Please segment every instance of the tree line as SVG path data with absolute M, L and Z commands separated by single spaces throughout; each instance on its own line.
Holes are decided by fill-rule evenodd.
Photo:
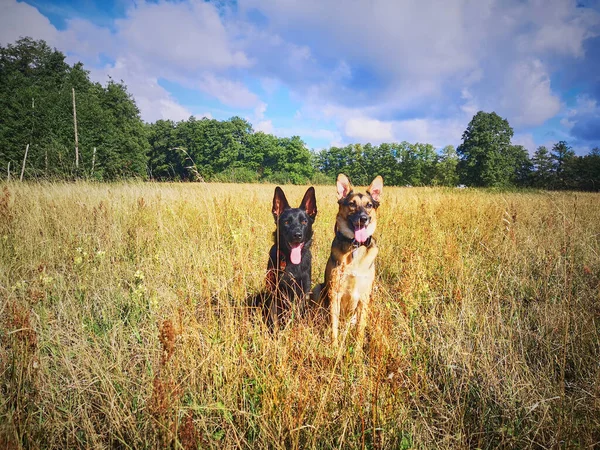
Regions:
M 44 41 L 23 38 L 0 49 L 0 169 L 8 176 L 18 177 L 22 169 L 26 179 L 69 179 L 82 178 L 106 181 L 133 177 L 146 180 L 171 181 L 212 181 L 294 183 L 332 183 L 339 172 L 344 172 L 357 184 L 366 184 L 378 174 L 383 176 L 387 185 L 436 186 L 523 187 L 555 189 L 600 190 L 600 151 L 597 147 L 586 156 L 577 156 L 565 141 L 560 141 L 550 149 L 539 147 L 531 158 L 524 147 L 512 144 L 513 130 L 507 121 L 494 113 L 478 112 L 468 125 L 457 148 L 448 145 L 439 151 L 430 144 L 410 143 L 354 144 L 312 152 L 298 136 L 284 138 L 255 131 L 247 120 L 237 117 L 222 121 L 212 119 L 191 117 L 183 121 L 159 120 L 153 123 L 144 123 L 135 102 L 124 83 L 109 79 L 105 85 L 92 81 L 81 63 L 67 64 L 63 53 L 48 46 Z

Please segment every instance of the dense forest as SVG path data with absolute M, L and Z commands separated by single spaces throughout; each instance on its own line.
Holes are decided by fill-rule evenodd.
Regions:
M 146 180 L 173 181 L 206 181 L 304 183 L 331 183 L 339 171 L 348 174 L 355 184 L 366 184 L 377 174 L 383 175 L 387 185 L 436 186 L 527 187 L 551 189 L 600 190 L 600 149 L 595 148 L 586 156 L 577 156 L 566 141 L 557 142 L 551 149 L 540 146 L 531 158 L 524 147 L 512 144 L 513 130 L 507 121 L 493 112 L 478 112 L 467 126 L 459 147 L 447 146 L 439 150 L 429 144 L 413 143 L 353 144 L 314 152 L 297 136 L 283 138 L 255 131 L 247 120 L 237 117 L 223 121 L 191 117 L 185 121 L 162 120 L 149 124 L 142 121 L 139 110 L 124 83 L 109 79 L 105 85 L 93 82 L 81 63 L 68 65 L 64 54 L 41 41 L 23 38 L 0 49 L 0 171 L 7 177 L 29 179 L 87 179 L 107 181 L 133 177 Z

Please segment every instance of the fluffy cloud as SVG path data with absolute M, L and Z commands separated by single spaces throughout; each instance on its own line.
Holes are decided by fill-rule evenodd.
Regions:
M 56 45 L 59 33 L 46 17 L 39 13 L 37 9 L 25 3 L 7 2 L 0 2 L 0 18 L 2 16 L 0 30 L 0 44 L 4 45 L 12 43 L 21 37 L 28 36 L 35 36 L 36 39 L 42 39 L 51 45 Z
M 549 77 L 542 63 L 538 59 L 530 62 L 521 62 L 512 67 L 508 73 L 503 92 L 503 97 L 499 103 L 501 114 L 509 117 L 509 122 L 514 126 L 519 127 L 540 125 L 550 118 L 554 117 L 561 110 L 561 103 L 559 97 L 552 91 Z
M 595 143 L 594 145 L 598 148 L 600 141 L 600 110 L 597 110 L 593 113 L 577 116 L 574 124 L 571 130 L 571 134 L 576 138 L 586 142 Z
M 461 143 L 461 137 L 466 127 L 466 123 L 462 120 L 452 119 L 413 119 L 400 121 L 394 125 L 394 130 L 397 137 L 397 141 L 404 140 L 411 142 L 429 143 L 439 148 L 449 144 L 456 146 Z
M 258 132 L 262 132 L 268 134 L 272 134 L 274 129 L 273 124 L 271 120 L 262 120 L 264 121 L 260 121 L 254 126 L 254 130 Z
M 246 109 L 256 107 L 261 105 L 258 96 L 250 91 L 243 83 L 215 76 L 214 74 L 208 73 L 203 75 L 198 84 L 199 89 L 206 93 L 215 97 L 224 105 L 242 108 Z M 259 110 L 263 108 L 262 105 Z
M 375 119 L 363 117 L 358 117 L 347 120 L 345 126 L 345 135 L 354 140 L 362 142 L 367 141 L 374 143 L 388 142 L 393 141 L 392 123 L 380 121 Z
M 561 101 L 551 82 L 551 71 L 540 59 L 549 55 L 571 58 L 583 58 L 583 42 L 599 33 L 600 14 L 588 8 L 579 8 L 575 1 L 554 0 L 465 2 L 461 1 L 433 1 L 429 2 L 356 0 L 341 8 L 335 0 L 308 0 L 301 2 L 290 0 L 248 0 L 239 2 L 241 10 L 250 16 L 258 10 L 264 18 L 262 33 L 310 47 L 313 60 L 321 61 L 320 70 L 342 62 L 346 68 L 345 76 L 330 80 L 327 75 L 309 86 L 295 85 L 296 89 L 304 90 L 304 96 L 317 98 L 323 105 L 369 110 L 366 115 L 374 120 L 389 122 L 391 116 L 418 111 L 422 118 L 432 117 L 441 120 L 448 116 L 460 114 L 455 105 L 461 104 L 461 94 L 467 90 L 471 101 L 462 105 L 463 111 L 476 112 L 478 106 L 490 111 L 496 110 L 518 128 L 538 126 L 561 111 Z M 369 135 L 368 129 L 361 133 L 352 122 L 347 131 L 356 136 Z M 335 70 L 330 70 L 329 77 L 335 77 Z
M 123 42 L 128 50 L 158 66 L 169 66 L 174 70 L 190 73 L 200 69 L 226 69 L 232 67 L 248 67 L 251 63 L 244 53 L 235 49 L 234 43 L 222 22 L 216 7 L 210 3 L 193 1 L 189 3 L 168 3 L 164 2 L 152 3 L 141 2 L 128 10 L 127 17 L 116 21 L 118 39 Z
M 187 119 L 192 115 L 191 111 L 178 103 L 168 91 L 158 84 L 158 77 L 146 71 L 143 62 L 136 58 L 119 58 L 112 64 L 100 69 L 92 71 L 91 78 L 96 81 L 103 83 L 109 76 L 115 80 L 124 80 L 130 92 L 134 97 L 144 120 L 150 122 L 162 119 L 169 119 L 177 121 Z
M 567 56 L 580 57 L 584 56 L 583 44 L 585 40 L 598 35 L 597 27 L 600 22 L 600 14 L 588 8 L 581 8 L 578 2 L 569 2 L 562 0 L 535 0 L 520 6 L 526 17 L 535 25 L 528 35 L 522 36 L 519 42 L 521 49 L 530 48 L 535 51 L 542 52 L 553 52 Z
M 529 153 L 531 157 L 536 150 L 535 139 L 531 133 L 516 133 L 511 140 L 514 145 L 522 145 Z

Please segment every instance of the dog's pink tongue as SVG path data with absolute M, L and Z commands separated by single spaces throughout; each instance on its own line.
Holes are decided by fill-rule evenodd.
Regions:
M 356 228 L 354 232 L 355 240 L 360 243 L 364 243 L 368 238 L 367 229 L 366 227 L 362 228 Z
M 299 264 L 301 261 L 301 253 L 303 246 L 302 242 L 299 244 L 293 244 L 291 248 L 290 257 L 292 263 L 295 264 Z

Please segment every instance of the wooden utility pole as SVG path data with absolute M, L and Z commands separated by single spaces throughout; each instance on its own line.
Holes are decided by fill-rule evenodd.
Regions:
M 78 142 L 77 123 L 76 114 L 76 110 L 75 91 L 73 86 L 72 90 L 73 104 L 73 115 L 74 123 L 75 145 L 75 163 L 77 170 L 79 166 L 79 159 Z
M 7 181 L 10 182 L 10 161 L 8 162 L 7 175 Z
M 22 182 L 23 179 L 26 162 L 29 146 L 30 145 L 29 142 L 26 146 L 26 148 L 22 166 L 22 168 L 20 176 L 20 181 Z
M 94 171 L 96 155 L 96 147 L 94 147 L 93 150 L 92 166 L 91 173 L 93 176 Z

